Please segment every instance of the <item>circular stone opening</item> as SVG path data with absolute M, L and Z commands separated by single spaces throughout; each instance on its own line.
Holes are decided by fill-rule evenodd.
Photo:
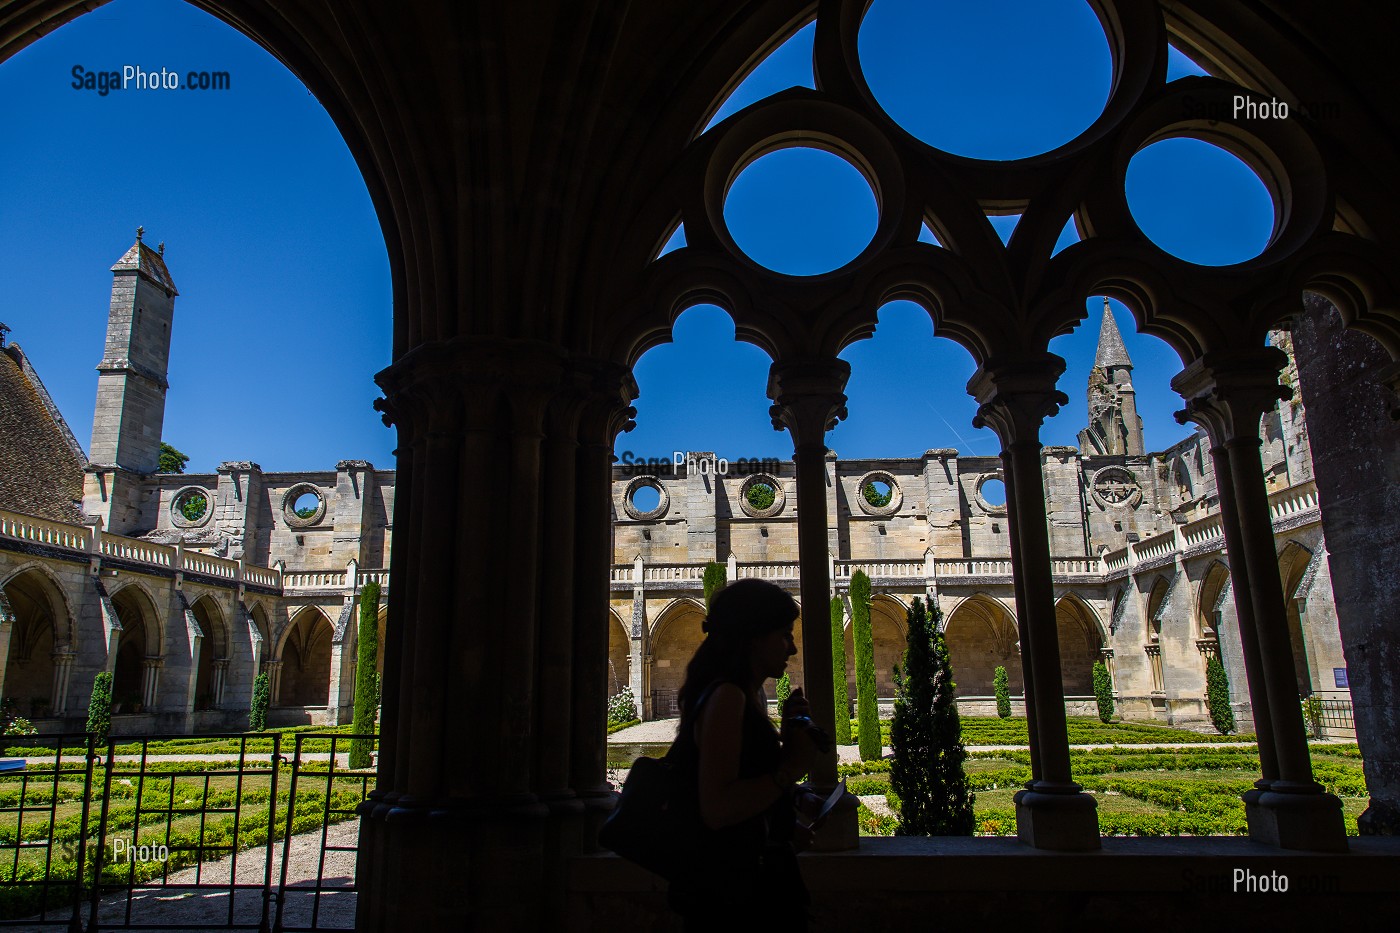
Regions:
M 887 508 L 893 499 L 893 485 L 877 478 L 866 483 L 862 488 L 862 495 L 873 508 Z
M 842 268 L 860 255 L 875 234 L 878 223 L 878 208 L 871 187 L 861 172 L 843 158 L 822 150 L 798 147 L 779 150 L 760 157 L 741 171 L 727 193 L 723 211 L 725 223 L 736 245 L 753 261 L 773 271 L 794 276 L 816 275 Z
M 1126 197 L 1132 217 L 1144 234 L 1160 249 L 1180 259 L 1200 265 L 1221 266 L 1248 261 L 1263 252 L 1272 236 L 1275 219 L 1274 204 L 1266 187 L 1250 167 L 1228 151 L 1199 139 L 1177 138 L 1154 143 L 1134 154 L 1126 174 Z
M 776 489 L 766 481 L 758 480 L 749 485 L 745 493 L 746 498 L 750 506 L 756 511 L 763 511 L 771 508 L 776 499 Z
M 924 0 L 875 0 L 864 15 L 858 38 L 859 63 L 871 92 L 889 116 L 915 137 L 932 146 L 957 155 L 988 160 L 1012 160 L 1051 151 L 1076 137 L 1101 115 L 1112 85 L 1112 54 L 1099 19 L 1085 0 L 1011 0 L 982 4 L 935 3 Z
M 202 491 L 197 489 L 185 489 L 180 492 L 173 501 L 172 506 L 174 513 L 185 522 L 193 524 L 201 521 L 207 516 L 209 509 L 209 497 Z
M 321 497 L 315 492 L 308 491 L 300 494 L 291 502 L 291 510 L 298 518 L 307 519 L 314 517 L 321 504 Z
M 638 511 L 644 513 L 655 511 L 660 503 L 660 490 L 653 486 L 648 485 L 637 487 L 633 492 L 631 499 L 633 507 Z
M 1006 503 L 1006 491 L 1004 481 L 1000 479 L 989 479 L 982 484 L 979 492 L 983 500 L 989 505 L 996 507 L 1004 507 Z

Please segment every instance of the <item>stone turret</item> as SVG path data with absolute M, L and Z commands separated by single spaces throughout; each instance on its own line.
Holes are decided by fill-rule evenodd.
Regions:
M 1117 455 L 1140 456 L 1145 453 L 1142 423 L 1136 409 L 1135 391 L 1131 379 L 1132 364 L 1106 297 L 1105 300 L 1095 364 L 1090 373 L 1087 389 L 1089 424 L 1079 435 L 1080 449 L 1086 455 Z
M 101 517 L 109 530 L 122 532 L 154 525 L 140 514 L 139 476 L 157 471 L 162 435 L 174 301 L 178 293 L 163 258 L 164 244 L 157 251 L 143 243 L 143 229 L 138 227 L 136 241 L 111 269 L 114 274 L 104 355 L 97 367 L 99 374 L 88 479 L 85 484 L 84 507 L 88 515 Z

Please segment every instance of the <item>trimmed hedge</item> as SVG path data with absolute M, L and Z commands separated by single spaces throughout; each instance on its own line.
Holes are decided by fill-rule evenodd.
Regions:
M 377 622 L 380 585 L 372 580 L 362 588 L 359 611 L 358 646 L 354 706 L 352 725 L 355 734 L 369 734 L 375 732 L 378 702 L 376 671 L 378 656 L 378 629 Z M 356 769 L 370 767 L 374 739 L 355 739 L 350 742 L 349 767 Z

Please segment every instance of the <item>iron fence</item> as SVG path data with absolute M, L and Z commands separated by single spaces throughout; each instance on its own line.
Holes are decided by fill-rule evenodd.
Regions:
M 372 785 L 373 771 L 349 769 L 343 762 L 352 740 L 372 750 L 376 736 L 299 732 L 290 758 L 282 734 L 239 734 L 155 736 L 97 742 L 91 735 L 9 738 L 23 758 L 12 771 L 0 765 L 0 926 L 62 927 L 75 933 L 108 929 L 240 929 L 301 931 L 353 928 L 357 830 L 332 825 L 353 818 Z M 314 862 L 315 872 L 291 871 L 293 859 Z M 193 739 L 208 750 L 176 754 Z M 318 826 L 318 833 L 297 837 Z

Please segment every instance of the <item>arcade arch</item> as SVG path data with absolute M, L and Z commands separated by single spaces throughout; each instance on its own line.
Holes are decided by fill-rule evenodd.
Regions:
M 71 623 L 62 592 L 48 575 L 36 566 L 16 573 L 3 585 L 3 596 L 7 602 L 12 628 L 3 674 L 3 696 L 16 699 L 20 714 L 32 718 L 44 717 L 55 704 L 55 650 L 66 645 Z
M 197 666 L 195 690 L 195 710 L 217 709 L 222 704 L 224 683 L 230 658 L 230 636 L 223 612 L 213 598 L 207 595 L 196 600 L 190 608 L 203 634 L 200 646 Z
M 948 616 L 945 634 L 958 697 L 984 697 L 993 695 L 995 668 L 1001 665 L 1007 669 L 1009 693 L 1020 696 L 1024 690 L 1017 626 L 1013 612 L 998 600 L 986 594 L 978 593 L 959 602 Z
M 332 641 L 334 637 L 333 625 L 316 606 L 308 606 L 299 611 L 290 624 L 284 636 L 278 656 L 281 662 L 278 702 L 279 706 L 326 707 L 329 701 Z
M 112 693 L 115 711 L 136 712 L 155 702 L 160 659 L 163 655 L 163 627 L 154 600 L 139 583 L 132 583 L 111 594 L 110 602 L 122 627 L 113 668 Z
M 1065 696 L 1088 696 L 1093 694 L 1093 667 L 1106 643 L 1095 612 L 1076 594 L 1067 594 L 1055 604 L 1063 688 Z

